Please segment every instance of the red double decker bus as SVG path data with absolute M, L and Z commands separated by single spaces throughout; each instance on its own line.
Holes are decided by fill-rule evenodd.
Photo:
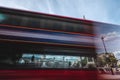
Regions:
M 95 50 L 94 37 L 95 35 L 93 30 L 93 26 L 94 26 L 92 21 L 83 20 L 71 18 L 45 14 L 19 10 L 7 8 L 0 8 L 0 61 L 0 79 L 19 80 L 64 80 L 62 79 L 71 80 L 96 80 L 97 78 L 97 73 L 95 63 L 96 54 Z

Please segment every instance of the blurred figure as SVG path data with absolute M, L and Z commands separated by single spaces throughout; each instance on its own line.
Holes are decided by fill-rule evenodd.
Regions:
M 111 71 L 112 75 L 114 75 L 113 68 L 112 67 L 114 66 L 111 66 Z
M 70 60 L 69 62 L 69 68 L 70 68 L 72 63 L 71 62 Z
M 41 68 L 48 68 L 48 66 L 47 66 L 45 61 L 44 60 L 41 66 Z
M 31 58 L 31 62 L 34 62 L 35 59 L 34 54 Z
M 20 64 L 24 64 L 25 62 L 25 61 L 22 57 L 19 61 Z

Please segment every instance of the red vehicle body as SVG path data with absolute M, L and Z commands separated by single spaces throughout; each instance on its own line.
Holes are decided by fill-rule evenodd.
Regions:
M 58 16 L 45 14 L 41 13 L 37 13 L 26 11 L 12 9 L 4 8 L 0 8 L 0 61 L 1 64 L 0 69 L 0 79 L 3 80 L 97 80 L 97 71 L 94 65 L 95 64 L 89 65 L 90 61 L 94 63 L 95 62 L 96 54 L 95 50 L 96 50 L 94 42 L 94 37 L 95 35 L 93 29 L 93 23 L 92 21 L 82 20 L 77 19 Z

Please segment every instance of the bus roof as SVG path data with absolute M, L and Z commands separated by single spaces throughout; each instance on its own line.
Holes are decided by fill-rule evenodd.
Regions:
M 90 24 L 90 23 L 94 22 L 94 21 L 83 19 L 70 17 L 66 16 L 62 16 L 53 14 L 49 14 L 45 13 L 32 11 L 26 10 L 24 10 L 12 8 L 0 7 L 0 12 L 11 13 L 16 14 L 27 15 L 32 16 L 36 17 L 34 16 L 39 17 L 39 16 L 42 17 L 40 16 L 49 18 L 54 19 L 66 21 L 79 22 Z

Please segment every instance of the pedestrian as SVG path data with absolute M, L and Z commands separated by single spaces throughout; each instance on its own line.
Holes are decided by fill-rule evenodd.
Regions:
M 111 65 L 111 72 L 113 76 L 114 74 L 112 67 Z

